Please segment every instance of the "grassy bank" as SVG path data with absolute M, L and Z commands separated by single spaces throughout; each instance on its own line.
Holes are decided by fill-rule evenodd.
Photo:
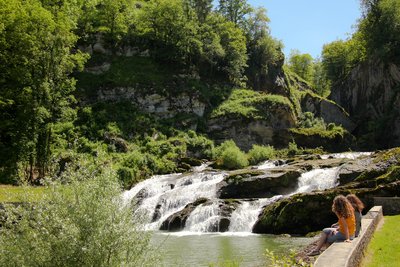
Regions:
M 394 216 L 384 216 L 384 224 L 381 228 L 376 231 L 367 249 L 366 256 L 361 266 L 366 267 L 383 267 L 396 266 L 400 257 L 400 252 L 399 248 L 400 240 L 400 234 L 399 230 L 400 220 L 400 215 Z
M 26 187 L 18 186 L 4 185 L 0 185 L 0 203 L 5 202 L 21 202 L 27 199 L 31 201 L 37 201 L 43 194 L 46 188 L 42 187 Z

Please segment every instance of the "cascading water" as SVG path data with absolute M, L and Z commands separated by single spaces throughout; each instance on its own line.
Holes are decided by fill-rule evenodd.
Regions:
M 253 226 L 257 219 L 259 214 L 261 211 L 262 207 L 272 203 L 283 197 L 282 195 L 278 195 L 271 198 L 268 198 L 251 201 L 244 201 L 241 206 L 240 206 L 232 213 L 231 218 L 231 223 L 229 227 L 229 232 L 251 232 Z
M 184 208 L 188 204 L 193 202 L 200 198 L 216 199 L 216 187 L 217 183 L 221 182 L 226 175 L 226 173 L 203 172 L 205 173 L 195 173 L 188 175 L 176 174 L 159 176 L 155 176 L 138 184 L 134 188 L 129 191 L 125 192 L 123 196 L 126 202 L 128 202 L 135 198 L 138 202 L 135 213 L 145 216 L 148 223 L 144 226 L 146 230 L 157 230 L 165 219 L 171 215 Z
M 184 230 L 191 232 L 211 232 L 214 226 L 218 225 L 220 217 L 219 214 L 219 202 L 214 200 L 211 204 L 204 205 L 204 204 L 200 205 L 191 213 L 186 222 Z
M 338 153 L 322 155 L 320 157 L 322 158 L 320 159 L 337 158 L 343 158 L 352 159 L 356 159 L 363 156 L 368 156 L 372 154 L 372 152 L 346 152 L 342 153 Z
M 293 194 L 297 193 L 301 193 L 310 192 L 314 190 L 320 190 L 332 188 L 338 185 L 337 179 L 339 167 L 334 167 L 336 168 L 317 169 L 304 173 L 299 177 L 298 182 L 298 188 Z
M 137 200 L 136 211 L 137 214 L 145 214 L 146 220 L 145 229 L 150 230 L 157 230 L 166 219 L 175 213 L 182 210 L 187 204 L 192 203 L 201 198 L 207 198 L 208 202 L 198 205 L 188 216 L 183 230 L 189 232 L 208 232 L 218 230 L 218 223 L 222 217 L 221 212 L 221 200 L 217 198 L 217 184 L 221 182 L 228 174 L 224 172 L 214 172 L 206 170 L 207 164 L 194 169 L 192 174 L 175 174 L 155 176 L 138 184 L 129 191 L 125 192 L 123 196 L 127 203 L 133 199 Z M 298 188 L 286 196 L 278 195 L 271 198 L 259 199 L 241 199 L 229 217 L 230 222 L 228 232 L 251 232 L 252 228 L 258 217 L 263 207 L 285 197 L 298 193 L 303 193 L 331 188 L 337 186 L 337 180 L 339 167 L 334 168 L 316 169 L 303 173 L 298 179 Z M 369 154 L 367 153 L 346 153 L 346 155 L 336 154 L 327 157 L 346 158 L 355 158 Z M 265 170 L 277 168 L 276 162 L 268 161 L 255 168 Z

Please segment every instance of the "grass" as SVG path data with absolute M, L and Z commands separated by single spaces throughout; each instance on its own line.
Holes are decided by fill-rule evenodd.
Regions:
M 234 89 L 228 99 L 224 102 L 212 112 L 211 117 L 215 118 L 229 115 L 234 117 L 245 118 L 264 119 L 268 120 L 276 110 L 276 107 L 284 107 L 289 110 L 293 111 L 293 107 L 289 100 L 286 97 L 278 95 L 267 94 L 244 89 Z
M 384 223 L 382 227 L 376 231 L 367 249 L 366 256 L 361 266 L 366 267 L 383 267 L 396 266 L 400 258 L 400 251 L 399 247 L 400 241 L 400 234 L 399 230 L 400 220 L 400 215 L 394 216 L 384 216 Z
M 31 201 L 35 201 L 39 200 L 44 193 L 45 189 L 44 187 L 18 186 L 4 185 L 0 185 L 0 203 L 5 202 L 22 202 L 26 200 Z

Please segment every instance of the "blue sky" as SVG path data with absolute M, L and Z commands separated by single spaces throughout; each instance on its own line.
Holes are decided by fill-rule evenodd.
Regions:
M 288 56 L 292 49 L 297 49 L 302 53 L 310 53 L 314 58 L 320 55 L 324 44 L 340 39 L 346 39 L 354 30 L 354 26 L 361 15 L 359 6 L 359 0 L 248 0 L 248 3 L 255 7 L 261 6 L 267 8 L 267 14 L 271 21 L 270 26 L 272 36 L 282 41 L 285 46 L 284 52 Z

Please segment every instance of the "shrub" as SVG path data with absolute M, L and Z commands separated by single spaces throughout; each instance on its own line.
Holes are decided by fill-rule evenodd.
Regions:
M 293 141 L 294 142 L 289 142 L 288 146 L 287 155 L 290 156 L 294 156 L 300 154 L 301 154 L 301 149 L 298 148 L 297 144 Z
M 16 206 L 6 206 L 5 211 L 7 218 L 0 231 L 0 266 L 139 266 L 155 264 L 154 250 L 151 250 L 148 232 L 141 231 L 139 221 L 133 217 L 130 205 L 124 205 L 121 195 L 121 191 L 115 174 L 106 170 L 101 173 L 82 168 L 76 173 L 69 173 L 63 180 L 68 181 L 68 186 L 57 183 L 48 184 L 45 196 L 33 204 Z
M 229 169 L 236 169 L 243 168 L 249 165 L 249 163 L 246 154 L 239 149 L 233 140 L 228 140 L 223 143 L 218 147 L 215 150 L 214 155 L 215 153 L 215 158 L 217 162 L 217 165 Z
M 266 160 L 270 159 L 276 156 L 276 152 L 274 148 L 274 147 L 267 145 L 269 146 L 265 146 L 253 145 L 252 149 L 248 152 L 248 156 L 250 164 L 254 165 Z

